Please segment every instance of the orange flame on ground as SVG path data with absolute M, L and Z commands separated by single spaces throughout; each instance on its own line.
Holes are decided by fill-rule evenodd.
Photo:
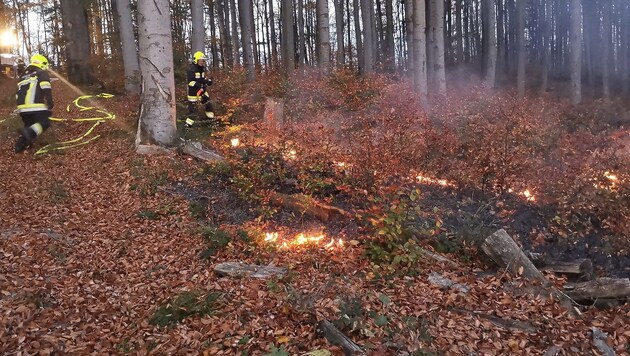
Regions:
M 439 184 L 437 185 L 446 186 L 454 186 L 454 184 L 449 182 L 448 181 L 444 179 L 440 179 L 432 178 L 421 175 L 417 175 L 416 178 L 420 183 Z
M 325 244 L 323 243 L 327 240 L 324 234 L 314 235 L 309 235 L 302 233 L 300 233 L 292 239 L 284 241 L 279 246 L 284 249 L 288 249 L 293 247 L 306 246 L 319 246 L 326 249 L 343 248 L 344 244 L 343 240 L 341 238 L 337 239 L 332 238 Z M 264 239 L 265 242 L 276 243 L 280 242 L 278 232 L 266 232 Z
M 235 148 L 239 146 L 240 145 L 240 141 L 239 138 L 232 138 L 230 141 L 232 147 L 236 147 Z

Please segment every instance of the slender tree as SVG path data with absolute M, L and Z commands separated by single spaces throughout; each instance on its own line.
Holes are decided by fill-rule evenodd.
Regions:
M 281 43 L 283 64 L 288 75 L 292 75 L 295 68 L 295 53 L 293 29 L 293 0 L 282 0 L 282 32 Z
M 582 63 L 582 37 L 581 33 L 582 27 L 582 23 L 581 0 L 570 0 L 570 62 L 571 84 L 571 100 L 573 105 L 577 105 L 581 103 L 582 99 L 581 85 Z
M 116 7 L 119 18 L 121 43 L 125 80 L 125 89 L 127 93 L 139 94 L 140 90 L 140 71 L 138 61 L 138 54 L 132 19 L 130 0 L 116 0 Z
M 427 85 L 426 49 L 426 23 L 425 0 L 414 0 L 412 5 L 413 11 L 413 57 L 415 61 L 413 68 L 414 70 L 414 83 L 421 96 L 422 103 L 427 104 L 427 94 L 428 90 Z
M 516 0 L 516 28 L 517 58 L 517 91 L 519 99 L 525 97 L 525 78 L 526 66 L 525 21 L 525 0 Z
M 435 72 L 435 78 L 439 95 L 445 95 L 447 87 L 446 86 L 445 59 L 444 29 L 444 0 L 436 0 L 430 5 L 435 6 L 435 8 L 433 21 L 435 30 L 434 53 L 435 62 L 433 64 L 433 69 Z
M 138 0 L 138 33 L 140 68 L 142 79 L 141 107 L 136 144 L 148 143 L 169 146 L 175 143 L 177 137 L 175 121 L 175 95 L 173 53 L 170 23 L 169 0 Z
M 329 17 L 328 0 L 316 0 L 317 14 L 317 27 L 318 53 L 319 53 L 318 64 L 319 68 L 325 73 L 329 73 L 331 68 L 330 61 L 330 44 L 329 21 Z
M 485 78 L 486 84 L 491 88 L 495 87 L 497 56 L 496 20 L 496 12 L 494 0 L 482 0 L 484 4 L 483 9 L 487 13 L 484 17 L 487 22 L 486 31 L 483 36 L 487 36 L 487 52 L 485 55 L 485 71 L 486 69 Z
M 374 52 L 373 43 L 374 45 L 372 18 L 371 14 L 372 10 L 371 5 L 369 0 L 361 0 L 361 12 L 363 28 L 363 61 L 364 65 L 363 70 L 364 73 L 369 73 L 373 72 L 374 68 Z
M 612 3 L 608 1 L 604 1 L 602 4 L 602 50 L 603 48 L 601 62 L 603 95 L 605 99 L 609 99 L 611 95 L 611 85 L 610 81 L 611 63 L 612 54 L 611 50 L 614 46 L 612 34 Z
M 252 2 L 249 0 L 238 0 L 239 12 L 240 18 L 242 49 L 243 47 L 243 59 L 247 74 L 247 81 L 252 82 L 255 78 L 253 48 L 252 50 L 253 40 L 252 34 L 253 30 L 253 24 L 250 17 Z
M 336 33 L 337 50 L 336 55 L 336 61 L 337 66 L 342 67 L 345 63 L 344 35 L 344 20 L 343 16 L 344 12 L 343 7 L 344 3 L 343 0 L 334 0 L 335 11 Z

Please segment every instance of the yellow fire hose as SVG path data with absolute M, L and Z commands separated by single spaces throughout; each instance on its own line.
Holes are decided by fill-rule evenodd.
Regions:
M 51 117 L 50 120 L 59 122 L 64 121 L 73 121 L 77 122 L 94 121 L 94 124 L 83 134 L 75 139 L 49 144 L 36 151 L 35 154 L 41 154 L 48 153 L 52 151 L 57 151 L 79 146 L 84 145 L 100 137 L 100 135 L 88 138 L 93 132 L 96 127 L 105 121 L 115 119 L 115 115 L 100 109 L 90 106 L 85 106 L 80 104 L 80 101 L 86 99 L 93 97 L 107 99 L 114 97 L 112 94 L 104 93 L 96 95 L 84 95 L 80 96 L 67 106 L 66 110 L 70 113 L 72 104 L 82 112 L 91 110 L 104 115 L 97 117 L 84 117 L 69 119 L 64 119 Z

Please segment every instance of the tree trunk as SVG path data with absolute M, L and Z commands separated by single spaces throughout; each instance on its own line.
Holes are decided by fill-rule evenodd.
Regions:
M 416 88 L 420 93 L 422 104 L 426 105 L 428 101 L 427 96 L 428 89 L 427 86 L 426 50 L 426 23 L 425 0 L 414 0 L 412 7 L 413 7 L 413 45 L 412 49 L 415 62 L 413 67 L 414 69 L 414 83 Z
M 373 58 L 374 50 L 373 45 L 374 41 L 372 27 L 373 29 L 370 2 L 369 0 L 361 0 L 361 14 L 363 29 L 363 61 L 364 65 L 363 69 L 363 73 L 367 74 L 373 72 L 374 66 L 374 56 Z
M 353 0 L 354 23 L 355 31 L 354 30 L 356 41 L 356 48 L 357 57 L 359 72 L 364 72 L 364 66 L 365 68 L 364 59 L 364 51 L 362 38 L 361 33 L 361 21 L 359 4 L 359 0 Z
M 394 30 L 393 5 L 392 0 L 385 0 L 386 23 L 384 43 L 384 69 L 392 73 L 395 69 L 395 49 Z
M 485 78 L 486 85 L 491 88 L 495 88 L 495 86 L 497 55 L 496 24 L 496 12 L 494 0 L 482 0 L 485 4 L 484 9 L 487 13 L 485 17 L 487 24 L 486 28 L 487 32 L 483 34 L 487 36 L 488 45 L 487 46 L 488 51 L 485 55 L 486 62 L 485 67 L 486 71 Z
M 330 61 L 330 44 L 329 21 L 329 17 L 328 0 L 316 0 L 317 14 L 317 36 L 319 52 L 318 65 L 321 71 L 325 73 L 329 73 L 331 68 Z
M 217 39 L 216 35 L 215 14 L 216 11 L 215 0 L 208 0 L 209 10 L 208 16 L 210 20 L 210 29 L 211 37 L 210 44 L 212 60 L 212 68 L 218 68 L 219 66 L 218 44 L 221 42 Z
M 203 0 L 190 0 L 191 18 L 192 26 L 191 47 L 192 53 L 199 51 L 205 53 L 205 28 L 203 6 Z
M 602 4 L 602 16 L 603 20 L 602 25 L 602 58 L 601 62 L 603 94 L 605 99 L 610 99 L 611 94 L 610 81 L 610 69 L 613 64 L 611 60 L 611 50 L 614 46 L 612 35 L 612 25 L 611 21 L 612 13 L 612 4 L 608 1 L 604 1 Z
M 517 54 L 517 92 L 519 98 L 523 98 L 525 95 L 526 78 L 525 80 L 526 66 L 525 21 L 525 0 L 516 0 L 516 32 Z
M 295 68 L 295 53 L 294 42 L 293 27 L 294 23 L 293 16 L 293 0 L 282 0 L 282 39 L 282 56 L 285 69 L 288 75 L 292 75 Z
M 231 67 L 233 63 L 231 42 L 230 38 L 229 23 L 229 16 L 226 16 L 227 8 L 225 5 L 225 0 L 217 0 L 217 13 L 222 57 L 221 57 L 224 67 Z
M 436 0 L 434 4 L 435 6 L 434 17 L 435 39 L 434 47 L 435 55 L 435 60 L 434 65 L 435 77 L 438 88 L 438 93 L 441 95 L 446 95 L 445 59 L 444 30 L 444 0 Z
M 462 0 L 455 0 L 455 12 L 456 24 L 455 29 L 456 33 L 455 38 L 456 45 L 455 50 L 455 55 L 457 64 L 459 65 L 463 64 L 464 59 L 463 54 L 464 50 L 463 46 L 462 11 Z
M 344 31 L 343 4 L 343 0 L 334 0 L 335 11 L 336 33 L 337 48 L 336 57 L 336 63 L 338 67 L 342 67 L 345 63 L 344 35 Z
M 138 0 L 138 31 L 140 66 L 142 78 L 142 86 L 141 105 L 136 144 L 155 144 L 165 146 L 173 145 L 177 138 L 175 119 L 175 94 L 172 40 L 170 23 L 169 0 Z
M 607 299 L 626 299 L 630 298 L 630 279 L 599 278 L 592 281 L 572 284 L 567 284 L 565 287 L 565 291 L 568 296 L 577 301 L 594 300 L 602 298 Z
M 236 66 L 240 65 L 240 56 L 239 39 L 237 19 L 236 10 L 236 4 L 235 0 L 229 0 L 230 8 L 230 12 L 232 32 L 231 37 L 232 41 L 233 55 L 234 65 Z
M 277 40 L 276 30 L 275 23 L 275 16 L 273 4 L 274 0 L 269 0 L 269 18 L 270 36 L 271 36 L 270 40 L 271 46 L 271 61 L 273 65 L 276 65 L 278 61 Z
M 547 91 L 548 85 L 548 80 L 551 63 L 551 56 L 553 35 L 553 28 L 552 23 L 553 19 L 552 14 L 552 1 L 545 1 L 545 13 L 543 26 L 544 38 L 543 68 L 541 84 L 541 92 L 543 93 Z
M 412 1 L 404 1 L 404 9 L 405 15 L 404 19 L 405 27 L 405 34 L 407 49 L 407 69 L 409 73 L 415 73 L 414 64 L 415 66 L 414 51 L 414 31 L 413 27 L 414 25 L 413 21 L 414 17 L 413 9 L 414 9 Z M 426 57 L 426 46 L 425 44 L 425 51 L 424 52 Z M 426 30 L 426 18 L 425 20 L 425 32 Z M 425 42 L 426 44 L 426 32 L 425 34 Z M 425 66 L 425 74 L 426 72 L 426 65 Z M 424 62 L 426 63 L 426 58 L 425 58 Z M 424 7 L 423 10 L 424 13 Z
M 630 94 L 630 2 L 625 1 L 625 9 L 621 6 L 621 28 L 622 38 L 620 51 L 622 58 L 622 67 L 621 65 L 622 73 L 621 77 L 623 89 L 624 94 Z
M 138 54 L 132 21 L 130 0 L 116 0 L 116 7 L 119 18 L 122 53 L 124 69 L 125 83 L 125 89 L 127 93 L 136 94 L 140 93 Z
M 582 56 L 582 34 L 581 36 L 582 24 L 581 0 L 570 0 L 570 61 L 571 83 L 571 101 L 574 106 L 579 105 L 582 100 L 581 84 Z
M 298 40 L 299 44 L 298 55 L 298 64 L 299 68 L 303 68 L 305 63 L 305 59 L 307 51 L 306 48 L 305 29 L 304 1 L 302 0 L 298 0 L 298 17 L 297 21 L 298 31 Z
M 252 29 L 253 25 L 251 21 L 250 15 L 252 3 L 250 0 L 238 0 L 239 12 L 240 19 L 239 19 L 241 30 L 241 37 L 243 52 L 243 58 L 246 74 L 247 82 L 253 82 L 255 78 L 254 65 L 254 59 L 252 45 L 253 36 L 252 35 L 253 30 Z
M 78 4 L 70 0 L 60 0 L 63 22 L 63 29 L 65 42 L 68 79 L 75 84 L 90 84 L 94 82 L 89 63 L 89 58 L 91 52 L 86 10 L 82 3 Z

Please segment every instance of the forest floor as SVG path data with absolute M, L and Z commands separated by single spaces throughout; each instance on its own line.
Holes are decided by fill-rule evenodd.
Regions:
M 414 273 L 388 275 L 366 260 L 362 233 L 350 220 L 328 227 L 287 214 L 262 222 L 254 209 L 208 174 L 207 165 L 180 153 L 144 157 L 134 152 L 136 103 L 123 96 L 95 102 L 117 116 L 95 128 L 100 138 L 78 147 L 36 155 L 35 150 L 47 144 L 80 137 L 92 124 L 76 122 L 55 122 L 30 150 L 18 155 L 12 152 L 19 120 L 12 112 L 11 99 L 3 100 L 0 133 L 0 353 L 6 355 L 29 354 L 80 354 L 95 353 L 241 355 L 303 355 L 320 349 L 319 355 L 342 353 L 339 347 L 331 346 L 315 327 L 318 321 L 330 320 L 372 355 L 507 354 L 539 355 L 556 345 L 567 355 L 599 354 L 591 335 L 593 327 L 608 333 L 608 344 L 619 354 L 630 354 L 630 309 L 628 305 L 609 310 L 587 309 L 576 318 L 551 300 L 516 295 L 504 287 L 509 280 L 517 285 L 526 282 L 502 272 L 484 273 L 485 267 L 469 256 L 449 255 L 456 265 L 420 260 Z M 287 277 L 267 280 L 221 278 L 212 271 L 216 264 L 231 261 L 288 267 Z M 265 239 L 265 232 L 278 232 L 285 237 L 324 228 L 335 240 L 329 249 L 317 244 L 282 248 Z M 78 95 L 57 85 L 55 94 L 59 118 L 73 118 L 82 113 L 63 111 Z M 469 287 L 468 293 L 436 287 L 428 281 L 432 271 Z M 450 193 L 434 189 L 432 207 Z M 537 213 L 522 207 L 524 222 Z M 493 322 L 499 318 L 511 322 L 511 326 Z M 497 228 L 515 220 L 496 221 Z M 627 265 L 614 268 L 621 276 Z M 472 211 L 478 207 L 468 200 Z

